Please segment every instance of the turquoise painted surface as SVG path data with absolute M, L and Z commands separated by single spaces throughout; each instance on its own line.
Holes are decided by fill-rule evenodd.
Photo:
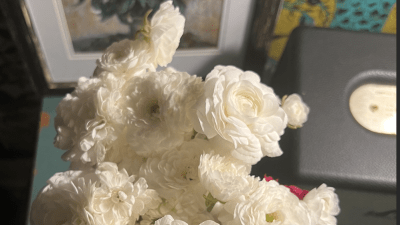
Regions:
M 389 14 L 392 7 L 396 2 L 396 0 L 337 0 L 337 7 L 335 16 L 330 26 L 332 28 L 340 28 L 348 30 L 376 32 L 380 32 Z
M 302 17 L 300 19 L 300 23 L 301 25 L 310 26 L 314 26 L 314 21 L 308 14 L 304 13 L 302 13 Z
M 365 31 L 369 32 L 380 33 L 396 1 L 397 0 L 334 0 L 336 3 L 336 9 L 334 17 L 328 28 L 356 31 Z M 278 62 L 273 59 L 268 57 L 263 73 L 263 76 L 270 77 L 274 74 Z M 300 25 L 310 26 L 314 26 L 314 20 L 306 13 L 302 12 L 302 16 L 300 19 Z M 306 2 L 306 0 L 297 0 L 295 5 L 300 5 Z M 307 0 L 307 2 L 319 2 L 321 1 Z M 291 10 L 300 11 L 294 7 L 291 7 Z
M 55 148 L 53 144 L 54 137 L 56 136 L 56 131 L 54 127 L 54 119 L 56 115 L 56 108 L 58 104 L 62 99 L 62 97 L 53 97 L 49 98 L 43 98 L 42 112 L 46 112 L 50 117 L 49 125 L 46 127 L 42 127 L 39 136 L 35 166 L 38 173 L 34 177 L 30 206 L 36 197 L 40 190 L 46 185 L 47 185 L 46 181 L 57 172 L 63 172 L 68 170 L 70 162 L 66 162 L 61 159 L 61 156 L 65 151 Z

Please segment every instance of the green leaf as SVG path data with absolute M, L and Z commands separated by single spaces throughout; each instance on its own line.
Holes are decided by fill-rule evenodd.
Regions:
M 161 2 L 157 0 L 147 0 L 146 2 L 148 3 L 149 7 L 153 9 L 158 5 L 158 7 Z
M 225 204 L 225 202 L 220 201 L 217 199 L 213 197 L 211 193 L 208 193 L 208 195 L 203 195 L 203 197 L 205 200 L 205 204 L 207 208 L 207 211 L 210 212 L 211 212 L 216 203 L 219 202 L 223 204 Z
M 100 9 L 102 13 L 101 12 L 102 17 L 102 21 L 104 21 L 111 17 L 115 14 L 116 14 L 117 11 L 116 6 L 115 4 L 102 4 Z
M 118 14 L 123 14 L 127 12 L 131 9 L 132 9 L 136 2 L 136 0 L 124 0 L 122 3 L 118 4 L 117 5 L 118 10 Z
M 136 4 L 129 12 L 130 16 L 135 19 L 142 19 L 146 13 L 148 9 L 148 7 L 144 8 L 142 8 L 140 4 Z
M 149 16 L 148 18 L 151 19 L 153 15 L 157 12 L 159 8 L 161 3 L 165 1 L 166 0 L 148 0 L 148 5 L 149 9 L 152 9 L 152 11 Z
M 179 7 L 179 10 L 182 15 L 184 15 L 186 7 L 185 3 L 181 0 L 173 0 L 173 4 L 175 7 Z
M 102 1 L 100 0 L 92 0 L 91 2 L 91 6 L 96 9 L 100 9 L 102 4 Z
M 124 24 L 129 25 L 130 23 L 127 18 L 128 14 L 129 13 L 124 13 L 126 14 L 119 14 L 117 15 L 119 20 L 120 20 L 120 22 Z
M 147 4 L 148 0 L 139 0 L 139 2 L 143 9 L 144 8 L 146 7 L 146 2 Z

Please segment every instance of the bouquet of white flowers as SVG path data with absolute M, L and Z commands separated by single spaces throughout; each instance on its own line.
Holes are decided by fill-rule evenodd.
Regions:
M 204 83 L 201 78 L 172 68 L 156 71 L 157 66 L 166 66 L 172 59 L 182 35 L 185 19 L 173 5 L 171 1 L 165 1 L 149 22 L 146 17 L 142 28 L 133 40 L 125 40 L 111 45 L 98 61 L 92 79 L 80 78 L 76 89 L 62 100 L 57 107 L 55 146 L 66 151 L 62 158 L 71 162 L 69 171 L 57 173 L 48 180 L 48 185 L 41 190 L 31 207 L 30 220 L 32 225 L 101 224 L 129 225 L 140 224 L 172 225 L 193 224 L 209 225 L 214 224 L 288 224 L 309 225 L 336 224 L 335 216 L 339 214 L 338 198 L 333 189 L 324 184 L 309 192 L 300 190 L 296 187 L 282 185 L 268 177 L 262 179 L 250 175 L 251 166 L 257 163 L 263 156 L 274 157 L 280 156 L 282 152 L 278 142 L 286 127 L 299 128 L 307 120 L 308 108 L 298 95 L 285 96 L 282 102 L 273 89 L 261 83 L 258 75 L 250 71 L 244 71 L 232 66 L 217 66 L 206 76 Z

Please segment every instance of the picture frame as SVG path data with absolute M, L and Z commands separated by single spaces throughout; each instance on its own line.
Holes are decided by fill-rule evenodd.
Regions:
M 45 4 L 39 0 L 20 0 L 19 2 L 22 14 L 32 43 L 37 54 L 39 63 L 42 69 L 42 78 L 37 78 L 51 93 L 58 89 L 73 89 L 76 85 L 78 78 L 83 76 L 88 77 L 92 75 L 96 65 L 95 60 L 101 56 L 101 53 L 76 55 L 71 54 L 71 46 L 66 45 L 68 37 L 65 31 L 65 19 L 60 12 L 60 4 L 61 0 L 54 0 L 50 1 Z M 204 77 L 217 65 L 233 65 L 239 67 L 243 65 L 249 31 L 252 20 L 252 14 L 255 4 L 255 0 L 245 1 L 223 0 L 222 14 L 221 19 L 218 40 L 218 44 L 216 48 L 195 49 L 182 50 L 178 49 L 171 63 L 168 65 L 180 71 L 184 71 L 190 74 Z

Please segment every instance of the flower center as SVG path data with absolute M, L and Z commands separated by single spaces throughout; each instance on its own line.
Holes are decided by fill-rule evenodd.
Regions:
M 115 203 L 119 203 L 125 201 L 127 199 L 127 195 L 122 191 L 114 191 L 112 195 L 111 200 Z
M 151 114 L 159 114 L 159 106 L 158 105 L 154 105 L 150 107 L 150 110 Z
M 124 51 L 122 49 L 118 49 L 114 54 L 114 59 L 118 61 L 121 61 L 125 56 Z
M 160 107 L 157 100 L 151 100 L 149 105 L 148 108 L 148 112 L 151 116 L 152 118 L 156 118 L 160 119 Z
M 272 222 L 276 220 L 279 221 L 283 221 L 283 217 L 279 211 L 274 212 L 269 214 L 266 214 L 266 222 Z
M 238 92 L 236 98 L 237 104 L 240 110 L 244 115 L 252 117 L 257 116 L 258 108 L 257 102 L 250 93 L 244 92 Z
M 191 181 L 197 178 L 197 170 L 196 172 L 193 166 L 186 166 L 183 171 L 182 171 L 180 175 L 185 179 L 189 181 Z

